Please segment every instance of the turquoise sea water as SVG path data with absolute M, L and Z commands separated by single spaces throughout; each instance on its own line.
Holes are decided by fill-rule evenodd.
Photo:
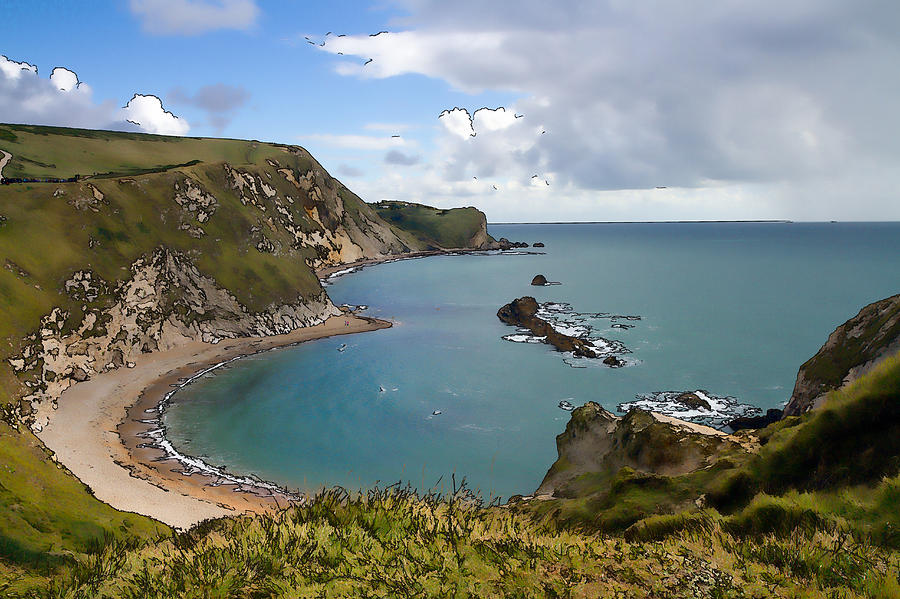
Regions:
M 393 329 L 318 341 L 243 359 L 204 377 L 176 394 L 164 420 L 174 447 L 238 474 L 251 474 L 305 491 L 338 484 L 353 489 L 403 480 L 424 489 L 455 472 L 486 497 L 532 493 L 556 457 L 555 440 L 570 416 L 557 406 L 562 399 L 578 405 L 593 399 L 611 410 L 643 393 L 703 390 L 763 408 L 780 407 L 790 394 L 799 365 L 815 353 L 833 329 L 869 302 L 900 292 L 900 223 L 762 224 L 684 224 L 493 225 L 492 236 L 547 244 L 542 255 L 443 256 L 384 264 L 338 278 L 327 290 L 335 303 L 368 304 L 367 314 L 396 321 Z M 542 302 L 567 302 L 575 312 L 641 316 L 641 320 L 588 319 L 593 336 L 622 342 L 632 353 L 622 354 L 629 366 L 615 369 L 568 358 L 545 345 L 504 341 L 515 330 L 496 319 L 497 308 L 521 295 L 532 295 Z M 528 284 L 537 272 L 563 284 L 536 288 Z M 612 328 L 615 323 L 634 325 L 631 329 Z

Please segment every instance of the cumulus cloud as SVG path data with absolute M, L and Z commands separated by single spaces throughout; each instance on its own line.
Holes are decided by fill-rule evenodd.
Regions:
M 552 182 L 551 189 L 599 192 L 664 187 L 722 192 L 725 185 L 759 194 L 735 193 L 733 197 L 769 210 L 768 196 L 786 201 L 791 218 L 818 217 L 840 205 L 832 190 L 864 188 L 871 193 L 837 210 L 845 215 L 854 210 L 863 218 L 900 216 L 893 192 L 900 183 L 900 121 L 895 116 L 900 80 L 894 75 L 900 56 L 894 24 L 900 20 L 900 4 L 871 1 L 851 5 L 839 0 L 801 0 L 797 2 L 724 0 L 693 10 L 662 0 L 629 4 L 614 0 L 560 4 L 550 11 L 538 0 L 523 0 L 512 10 L 500 3 L 463 0 L 450 4 L 433 0 L 402 0 L 410 15 L 401 22 L 405 32 L 328 38 L 323 51 L 343 54 L 336 66 L 338 73 L 366 78 L 384 78 L 411 73 L 442 79 L 455 89 L 471 93 L 496 90 L 520 96 L 502 113 L 473 113 L 457 108 L 441 113 L 440 172 L 448 183 L 493 169 L 525 182 L 535 173 Z M 513 109 L 526 117 L 516 120 Z
M 165 135 L 185 135 L 190 128 L 188 123 L 183 119 L 164 109 L 161 100 L 157 96 L 149 95 L 135 94 L 122 109 L 122 115 L 125 120 L 138 126 L 146 132 Z
M 23 62 L 17 62 L 0 55 L 0 113 L 4 122 L 109 129 L 135 128 L 117 116 L 117 108 L 113 102 L 95 102 L 90 86 L 77 84 L 77 75 L 67 69 L 54 69 L 54 76 L 50 79 L 40 77 L 36 66 Z
M 256 22 L 260 11 L 254 0 L 130 0 L 130 9 L 141 21 L 143 28 L 150 33 L 165 35 L 193 35 L 221 29 L 232 29 L 243 30 L 251 28 Z
M 200 87 L 195 94 L 191 95 L 187 93 L 181 88 L 174 89 L 166 96 L 169 103 L 195 106 L 206 113 L 208 124 L 214 128 L 220 134 L 230 122 L 235 111 L 246 104 L 251 95 L 244 87 L 228 85 L 221 83 Z
M 19 79 L 23 74 L 30 73 L 37 76 L 37 66 L 23 62 L 17 62 L 9 59 L 4 55 L 0 55 L 0 72 L 6 79 L 13 80 Z
M 160 100 L 154 96 L 135 95 L 124 108 L 119 109 L 113 101 L 96 101 L 89 85 L 81 82 L 75 72 L 64 67 L 57 67 L 53 69 L 49 78 L 40 77 L 36 66 L 23 62 L 18 62 L 0 55 L 0 114 L 5 122 L 100 129 L 139 131 L 180 135 L 187 133 L 189 126 L 186 121 L 163 109 Z
M 389 164 L 405 166 L 412 166 L 419 163 L 421 159 L 421 155 L 408 155 L 396 150 L 391 150 L 385 155 L 384 160 L 385 163 Z
M 63 67 L 55 67 L 51 73 L 50 78 L 51 82 L 55 84 L 60 91 L 70 91 L 78 87 L 80 83 L 76 73 Z
M 452 109 L 443 111 L 439 116 L 439 120 L 448 132 L 458 137 L 465 139 L 469 137 L 474 137 L 476 134 L 474 130 L 472 120 L 468 110 L 459 108 Z

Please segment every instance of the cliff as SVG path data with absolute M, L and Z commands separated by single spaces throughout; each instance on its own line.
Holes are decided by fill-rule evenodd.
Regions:
M 11 157 L 3 176 L 25 181 L 0 186 L 0 251 L 6 268 L 0 271 L 0 307 L 5 315 L 0 330 L 9 347 L 3 356 L 10 399 L 18 397 L 17 412 L 28 420 L 37 402 L 54 401 L 66 387 L 102 371 L 127 365 L 137 353 L 169 348 L 192 339 L 208 341 L 239 336 L 277 334 L 320 322 L 337 311 L 322 288 L 314 271 L 323 267 L 438 247 L 481 247 L 490 242 L 483 214 L 472 208 L 442 211 L 419 206 L 421 212 L 448 213 L 432 221 L 389 222 L 332 176 L 303 148 L 250 141 L 183 138 L 33 126 L 0 125 L 0 145 Z
M 338 312 L 321 286 L 315 270 L 328 266 L 425 250 L 457 239 L 462 247 L 481 247 L 488 239 L 483 214 L 472 208 L 453 213 L 453 235 L 445 233 L 441 219 L 412 233 L 401 224 L 389 222 L 326 171 L 304 148 L 252 141 L 187 138 L 48 127 L 0 124 L 0 148 L 7 157 L 0 194 L 0 399 L 0 515 L 0 593 L 5 562 L 51 565 L 106 534 L 156 534 L 162 527 L 146 518 L 117 512 L 92 498 L 88 489 L 62 469 L 31 432 L 42 427 L 36 416 L 68 387 L 112 368 L 127 368 L 138 354 L 171 348 L 194 339 L 212 343 L 225 338 L 283 333 L 319 322 Z
M 796 416 L 816 407 L 822 403 L 830 391 L 844 387 L 872 369 L 886 358 L 900 351 L 900 294 L 866 305 L 858 314 L 835 329 L 817 353 L 800 367 L 793 392 L 784 410 L 784 416 Z

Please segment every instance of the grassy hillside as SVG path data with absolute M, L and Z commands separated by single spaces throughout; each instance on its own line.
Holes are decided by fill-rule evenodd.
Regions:
M 633 414 L 616 460 L 600 461 L 604 469 L 562 478 L 563 492 L 555 499 L 485 507 L 462 491 L 447 497 L 418 497 L 398 488 L 352 496 L 338 489 L 275 515 L 209 521 L 182 535 L 146 518 L 112 510 L 57 464 L 19 419 L 18 405 L 30 373 L 15 374 L 9 362 L 54 307 L 69 314 L 48 336 L 69 334 L 86 313 L 101 315 L 116 300 L 115 287 L 130 278 L 136 260 L 162 246 L 178 253 L 252 312 L 321 292 L 313 267 L 381 253 L 486 243 L 483 215 L 473 209 L 443 210 L 392 202 L 369 206 L 331 177 L 301 148 L 232 140 L 205 140 L 0 124 L 0 148 L 14 155 L 5 177 L 91 177 L 71 183 L 28 183 L 0 187 L 0 480 L 0 596 L 19 597 L 629 597 L 900 597 L 900 355 L 831 396 L 825 408 L 781 421 L 757 433 L 741 433 L 750 450 L 698 448 L 705 465 L 682 474 L 648 474 L 639 468 L 671 460 L 678 439 L 665 427 Z M 67 286 L 76 270 L 93 272 L 95 287 Z M 186 317 L 177 301 L 153 318 Z M 555 474 L 572 474 L 559 462 Z
M 0 124 L 0 148 L 13 156 L 3 170 L 4 178 L 80 178 L 70 183 L 20 183 L 0 186 L 0 407 L 5 424 L 0 425 L 0 579 L 14 575 L 31 580 L 79 555 L 105 536 L 145 539 L 165 528 L 144 518 L 118 512 L 95 500 L 86 488 L 52 461 L 38 441 L 17 419 L 16 413 L 29 407 L 19 401 L 41 375 L 41 362 L 33 369 L 16 375 L 9 360 L 21 356 L 27 335 L 39 332 L 41 318 L 57 308 L 67 315 L 57 333 L 63 337 L 78 328 L 88 314 L 98 315 L 97 325 L 83 334 L 104 334 L 104 313 L 118 300 L 116 288 L 133 276 L 132 265 L 161 247 L 176 253 L 234 297 L 250 314 L 323 293 L 313 268 L 368 257 L 424 249 L 429 243 L 381 220 L 373 209 L 329 174 L 303 148 L 250 141 L 189 138 L 33 126 Z M 185 314 L 175 289 L 168 309 L 177 318 L 216 317 L 216 306 L 208 306 L 206 315 Z M 75 273 L 90 271 L 95 288 L 90 293 L 70 284 Z M 157 323 L 169 314 L 146 315 Z
M 480 509 L 457 498 L 415 497 L 396 489 L 351 498 L 338 490 L 319 496 L 310 504 L 271 516 L 220 520 L 160 543 L 110 543 L 92 555 L 81 559 L 68 578 L 49 583 L 47 591 L 56 597 L 286 597 L 691 597 L 896 597 L 900 589 L 897 580 L 898 554 L 850 538 L 839 531 L 822 530 L 741 537 L 712 522 L 657 540 L 625 540 L 555 527 L 552 523 L 540 523 L 502 508 Z
M 393 201 L 383 201 L 372 205 L 378 215 L 397 229 L 407 232 L 423 243 L 435 249 L 471 247 L 480 243 L 472 244 L 473 238 L 483 231 L 486 238 L 486 223 L 484 214 L 473 208 L 439 209 L 413 203 Z

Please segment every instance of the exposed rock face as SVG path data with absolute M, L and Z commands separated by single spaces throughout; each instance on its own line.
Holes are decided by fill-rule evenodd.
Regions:
M 827 393 L 850 383 L 869 371 L 885 358 L 900 351 L 900 295 L 896 295 L 866 306 L 855 316 L 837 328 L 818 352 L 800 368 L 792 395 L 784 410 L 784 416 L 799 415 L 813 408 L 824 400 Z
M 280 334 L 318 323 L 340 312 L 323 291 L 315 297 L 298 298 L 294 304 L 274 305 L 261 312 L 251 313 L 213 280 L 201 274 L 187 256 L 162 248 L 131 265 L 131 277 L 112 288 L 89 271 L 76 271 L 64 286 L 69 297 L 87 304 L 82 315 L 56 308 L 42 319 L 39 331 L 27 337 L 22 353 L 9 361 L 15 371 L 24 377 L 31 394 L 22 399 L 33 404 L 56 400 L 65 389 L 98 373 L 122 366 L 142 352 L 168 349 L 192 340 L 216 343 L 221 338 Z
M 531 285 L 536 286 L 545 286 L 548 282 L 546 278 L 543 274 L 538 274 L 531 280 Z
M 500 308 L 497 314 L 499 319 L 508 324 L 529 329 L 537 337 L 543 337 L 545 343 L 552 345 L 559 351 L 570 352 L 577 356 L 591 358 L 598 358 L 597 352 L 586 342 L 577 338 L 557 332 L 549 323 L 536 315 L 539 306 L 534 297 L 526 296 L 517 299 L 510 303 Z
M 684 474 L 706 467 L 716 461 L 726 451 L 740 450 L 738 444 L 728 436 L 714 429 L 681 421 L 635 408 L 622 418 L 617 417 L 594 402 L 590 402 L 574 410 L 564 432 L 556 437 L 558 459 L 549 470 L 535 494 L 559 497 L 578 497 L 576 479 L 584 474 L 599 473 L 611 479 L 624 466 L 640 472 L 669 476 Z

